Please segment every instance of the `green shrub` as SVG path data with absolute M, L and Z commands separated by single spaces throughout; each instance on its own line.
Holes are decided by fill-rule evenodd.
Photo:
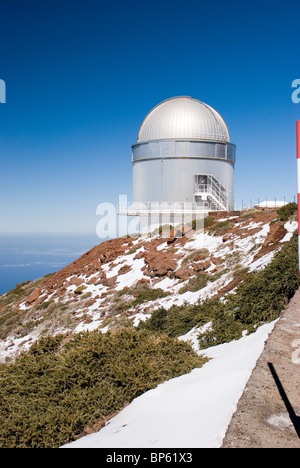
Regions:
M 47 274 L 42 278 L 47 279 L 48 279 L 52 277 L 52 275 L 53 277 L 55 273 L 50 273 L 48 274 Z
M 166 225 L 161 225 L 152 232 L 151 235 L 152 236 L 160 235 L 160 237 L 163 233 L 165 236 L 165 237 L 169 237 L 169 236 L 171 232 L 174 228 L 174 226 L 169 224 L 164 224 Z
M 234 227 L 234 223 L 228 220 L 224 221 L 223 221 L 216 223 L 217 224 L 211 226 L 209 230 L 209 233 L 215 236 L 222 236 L 224 235 L 230 230 Z
M 174 305 L 169 309 L 161 308 L 154 311 L 148 320 L 139 324 L 138 328 L 147 330 L 154 333 L 164 333 L 171 337 L 174 337 L 183 335 L 190 331 L 194 327 L 203 325 L 212 319 L 210 318 L 215 315 L 219 302 L 211 300 L 206 300 L 200 304 L 200 301 L 194 304 L 190 304 L 186 303 L 180 306 Z
M 204 248 L 200 249 L 199 249 L 192 252 L 185 257 L 184 258 L 182 262 L 184 264 L 194 260 L 197 257 L 199 257 L 199 260 L 204 260 L 208 257 L 210 253 L 208 249 Z
M 196 367 L 201 367 L 206 360 L 196 355 L 188 344 L 163 336 L 157 336 L 146 331 L 128 328 L 104 334 L 98 331 L 78 334 L 69 342 L 64 344 L 63 336 L 44 338 L 13 364 L 0 367 L 0 448 L 55 448 L 79 437 L 87 425 L 91 426 L 120 409 L 134 398 L 166 380 L 189 372 Z
M 199 273 L 194 276 L 190 278 L 186 284 L 181 288 L 179 290 L 179 294 L 184 294 L 184 293 L 189 291 L 191 292 L 195 292 L 207 286 L 208 280 L 208 275 L 204 273 Z
M 7 292 L 6 294 L 0 295 L 0 308 L 4 306 L 10 305 L 12 306 L 21 301 L 27 297 L 37 288 L 42 284 L 46 277 L 31 281 L 26 281 L 22 283 L 17 284 L 14 289 Z
M 214 223 L 215 225 L 215 221 L 212 217 L 208 216 L 204 218 L 204 228 L 206 228 L 211 227 Z
M 270 321 L 275 319 L 294 295 L 299 286 L 298 263 L 298 240 L 297 235 L 294 235 L 291 241 L 284 246 L 274 257 L 273 261 L 262 270 L 248 274 L 245 279 L 239 286 L 237 290 L 237 294 L 230 295 L 228 302 L 228 309 L 234 310 L 236 319 L 245 324 L 250 324 Z
M 298 207 L 299 206 L 295 203 L 290 203 L 288 204 L 283 206 L 279 209 L 277 213 L 278 215 L 278 220 L 283 222 L 288 221 L 290 217 L 297 213 Z
M 44 310 L 48 308 L 49 306 L 50 305 L 54 303 L 54 300 L 49 300 L 51 301 L 46 301 L 40 304 L 35 307 L 37 311 L 38 310 Z
M 207 228 L 215 224 L 215 220 L 211 217 L 207 216 L 208 217 L 197 218 L 199 219 L 193 219 L 192 221 L 185 223 L 189 226 L 195 231 Z
M 137 245 L 131 249 L 127 252 L 126 253 L 125 255 L 129 255 L 133 254 L 142 247 L 141 245 Z
M 33 290 L 39 287 L 43 281 L 43 279 L 39 279 L 34 281 L 26 281 L 15 286 L 17 287 L 3 295 L 0 295 L 0 339 L 5 339 L 10 334 L 22 334 L 22 329 L 28 328 L 28 324 L 31 320 L 30 312 L 24 310 L 20 315 L 20 311 L 16 308 L 16 304 L 21 302 L 33 292 Z M 26 317 L 26 320 L 23 318 Z
M 236 339 L 242 336 L 242 331 L 246 330 L 249 332 L 255 331 L 258 325 L 275 320 L 286 306 L 295 293 L 299 286 L 298 261 L 298 236 L 296 232 L 291 241 L 284 246 L 279 252 L 275 254 L 273 261 L 262 270 L 249 273 L 239 285 L 234 293 L 227 296 L 224 302 L 219 301 L 216 314 L 212 319 L 212 329 L 199 336 L 199 341 L 202 348 L 226 342 L 231 340 L 233 335 Z
M 140 284 L 142 285 L 135 286 L 131 288 L 125 288 L 117 293 L 117 297 L 120 297 L 124 295 L 134 296 L 134 299 L 130 301 L 123 304 L 123 310 L 130 309 L 139 305 L 146 302 L 157 300 L 157 299 L 166 297 L 170 295 L 170 293 L 165 291 L 160 288 L 150 288 L 148 284 Z
M 248 218 L 252 217 L 256 214 L 260 214 L 264 212 L 263 211 L 255 208 L 251 208 L 243 212 L 240 216 L 242 218 Z
M 224 268 L 209 276 L 209 280 L 210 282 L 214 282 L 221 278 L 221 277 L 226 274 L 230 271 L 228 268 Z
M 166 297 L 170 295 L 170 293 L 163 290 L 159 288 L 144 288 L 146 289 L 141 289 L 137 294 L 135 299 L 131 302 L 130 307 L 132 307 L 136 306 L 145 302 L 157 300 L 157 299 Z
M 80 285 L 82 286 L 78 286 L 74 292 L 74 293 L 81 294 L 86 288 L 87 290 L 87 286 L 85 285 Z
M 234 315 L 228 312 L 224 303 L 220 301 L 216 301 L 215 306 L 215 313 L 212 317 L 212 326 L 205 333 L 199 334 L 198 338 L 200 349 L 204 349 L 213 346 L 234 340 L 238 340 L 242 336 L 243 328 L 240 322 L 236 321 Z
M 241 267 L 240 265 L 236 265 L 236 266 L 233 270 L 232 276 L 235 278 L 238 277 L 243 277 L 248 273 L 249 269 L 249 267 Z

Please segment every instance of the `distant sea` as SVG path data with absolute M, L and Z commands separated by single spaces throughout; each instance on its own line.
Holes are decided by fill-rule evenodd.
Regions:
M 48 235 L 22 235 L 16 234 L 12 235 L 0 234 L 0 294 L 3 294 L 12 289 L 18 284 L 30 280 L 34 280 L 42 277 L 47 274 L 56 272 L 72 262 L 96 245 L 100 244 L 103 240 L 92 234 Z

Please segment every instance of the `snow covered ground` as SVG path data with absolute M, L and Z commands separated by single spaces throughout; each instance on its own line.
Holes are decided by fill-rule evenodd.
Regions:
M 194 369 L 191 373 L 168 381 L 149 391 L 137 398 L 114 418 L 100 431 L 63 446 L 65 448 L 219 448 L 241 395 L 256 363 L 263 350 L 264 344 L 274 326 L 275 322 L 261 326 L 255 333 L 236 341 L 207 349 L 203 354 L 212 359 L 200 369 Z
M 267 201 L 267 200 L 262 202 L 257 205 L 256 206 L 260 208 L 279 208 L 288 204 L 286 201 L 280 201 L 276 200 L 272 201 Z
M 224 295 L 234 291 L 236 284 L 233 280 L 237 271 L 259 271 L 271 262 L 274 256 L 292 236 L 298 225 L 297 221 L 292 219 L 285 223 L 272 223 L 278 217 L 276 212 L 259 212 L 255 214 L 246 211 L 237 216 L 225 216 L 215 222 L 231 221 L 229 232 L 217 235 L 211 231 L 188 232 L 185 239 L 170 244 L 158 235 L 154 236 L 143 235 L 131 243 L 125 240 L 123 245 L 121 239 L 102 243 L 78 260 L 81 265 L 72 264 L 53 277 L 55 286 L 54 291 L 51 283 L 38 293 L 38 302 L 27 301 L 27 297 L 17 306 L 20 312 L 24 312 L 24 332 L 8 334 L 4 340 L 0 340 L 0 362 L 7 362 L 16 358 L 20 353 L 29 349 L 32 344 L 46 334 L 75 333 L 94 330 L 98 328 L 106 331 L 115 327 L 120 317 L 120 312 L 124 311 L 135 326 L 149 317 L 153 310 L 162 307 L 169 309 L 174 305 L 179 306 L 187 302 L 192 304 L 213 297 L 223 291 Z M 125 305 L 134 299 L 135 290 L 139 284 L 146 284 L 153 289 L 161 289 L 170 294 L 158 299 L 145 301 L 127 310 Z M 201 271 L 201 263 L 207 263 L 204 270 L 207 275 L 208 281 L 206 286 L 197 290 L 189 287 L 189 281 Z M 48 313 L 47 302 L 56 304 L 63 313 L 58 315 L 57 325 Z M 203 259 L 194 260 L 193 255 L 200 251 L 205 252 Z M 130 290 L 128 295 L 120 294 L 126 289 Z M 76 294 L 81 287 L 83 294 Z M 166 261 L 167 267 L 164 271 Z

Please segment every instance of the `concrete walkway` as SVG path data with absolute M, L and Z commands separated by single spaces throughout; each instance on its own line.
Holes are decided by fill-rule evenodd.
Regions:
M 271 334 L 247 384 L 223 441 L 222 448 L 300 448 L 300 290 L 298 290 L 291 302 L 276 324 Z

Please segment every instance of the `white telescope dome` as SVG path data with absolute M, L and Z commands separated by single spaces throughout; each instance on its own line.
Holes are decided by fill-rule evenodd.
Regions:
M 208 105 L 191 97 L 183 96 L 168 99 L 160 103 L 147 115 L 139 131 L 138 140 L 139 143 L 157 140 L 177 139 L 192 140 L 230 142 L 230 135 L 226 123 L 218 112 Z

